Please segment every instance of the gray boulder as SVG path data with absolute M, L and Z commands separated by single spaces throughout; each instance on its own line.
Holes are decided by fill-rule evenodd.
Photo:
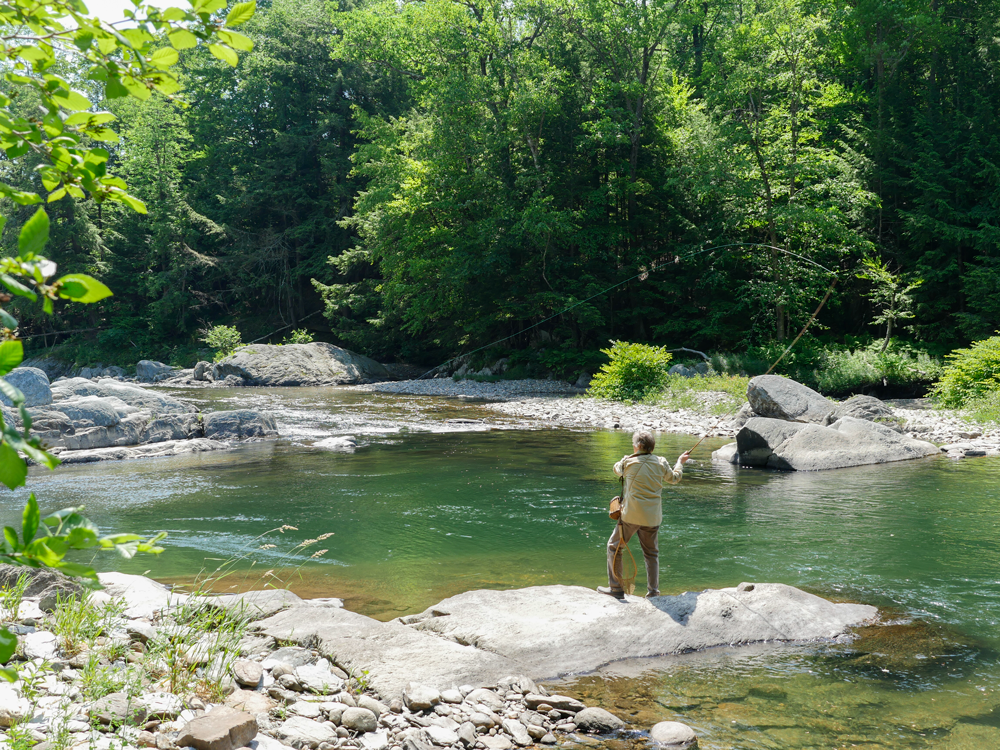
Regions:
M 475 590 L 444 600 L 423 613 L 384 623 L 343 609 L 302 606 L 286 610 L 256 624 L 262 635 L 307 645 L 324 654 L 335 654 L 338 666 L 346 670 L 367 671 L 370 684 L 385 700 L 398 696 L 406 689 L 411 711 L 433 706 L 440 695 L 435 689 L 418 695 L 418 685 L 496 684 L 510 674 L 523 674 L 533 680 L 591 671 L 612 661 L 705 649 L 713 646 L 758 642 L 831 639 L 878 615 L 875 607 L 852 604 L 836 604 L 783 584 L 756 584 L 752 587 L 694 592 L 648 600 L 629 596 L 627 604 L 582 587 L 546 586 L 504 591 Z M 551 696 L 539 696 L 538 700 L 557 707 Z M 585 707 L 574 702 L 574 712 Z M 468 703 L 477 702 L 469 692 Z
M 241 348 L 214 366 L 213 375 L 216 381 L 224 379 L 229 376 L 238 376 L 246 385 L 273 386 L 319 386 L 367 383 L 393 379 L 390 372 L 381 364 L 365 356 L 325 343 L 281 345 L 251 345 Z
M 65 464 L 89 463 L 107 460 L 123 460 L 139 458 L 153 458 L 186 455 L 226 449 L 230 447 L 227 443 L 203 438 L 169 441 L 147 445 L 135 445 L 103 448 L 88 450 L 75 450 L 65 451 L 59 454 L 60 460 Z
M 747 391 L 747 397 L 754 412 L 758 416 L 796 422 L 824 424 L 827 416 L 837 405 L 815 391 L 793 380 L 781 376 L 771 375 L 764 375 L 751 378 Z
M 192 376 L 195 381 L 212 382 L 214 381 L 213 369 L 213 364 L 206 361 L 199 361 L 194 368 Z
M 43 406 L 51 403 L 53 399 L 49 378 L 44 371 L 38 368 L 21 366 L 12 371 L 2 378 L 20 390 L 25 397 L 25 407 Z M 13 406 L 12 402 L 0 392 L 0 403 L 6 406 Z
M 740 465 L 740 455 L 738 449 L 737 443 L 733 442 L 723 446 L 712 453 L 712 459 L 714 462 L 727 463 L 735 465 Z
M 139 381 L 153 383 L 169 378 L 173 372 L 175 368 L 169 365 L 159 362 L 147 360 L 142 360 L 137 363 L 136 370 L 136 376 Z
M 626 727 L 625 722 L 613 714 L 603 709 L 596 707 L 588 707 L 576 714 L 573 720 L 579 729 L 585 732 L 606 734 Z
M 53 400 L 56 402 L 81 396 L 114 397 L 133 407 L 148 411 L 155 415 L 194 413 L 196 410 L 194 406 L 167 395 L 138 386 L 124 383 L 110 379 L 103 379 L 97 382 L 81 378 L 67 378 L 52 385 Z
M 651 728 L 649 733 L 652 740 L 659 745 L 668 748 L 678 748 L 682 750 L 689 750 L 698 746 L 697 736 L 691 728 L 679 722 L 667 721 L 658 723 Z
M 139 442 L 143 444 L 150 444 L 178 440 L 185 440 L 204 436 L 204 432 L 199 414 L 168 414 L 149 422 L 143 429 Z
M 898 432 L 902 432 L 903 420 L 896 416 L 890 407 L 880 400 L 871 396 L 863 395 L 856 395 L 841 403 L 835 405 L 834 409 L 826 418 L 824 425 L 831 425 L 843 417 L 850 417 L 882 424 Z
M 22 574 L 28 577 L 27 586 L 23 595 L 27 597 L 39 597 L 41 603 L 52 606 L 40 607 L 45 611 L 51 611 L 54 607 L 58 597 L 66 598 L 80 595 L 84 589 L 80 582 L 50 568 L 33 568 L 4 564 L 0 564 L 0 588 L 12 588 Z
M 377 715 L 368 709 L 359 707 L 349 707 L 343 713 L 341 719 L 341 725 L 351 730 L 362 733 L 369 732 L 374 732 L 377 728 Z
M 274 418 L 268 414 L 250 410 L 232 410 L 205 414 L 203 418 L 204 436 L 209 439 L 220 440 L 233 440 L 255 438 L 276 437 L 278 434 Z
M 775 447 L 771 456 L 767 460 L 767 467 L 784 470 L 811 471 L 899 461 L 940 454 L 939 448 L 931 443 L 910 438 L 884 425 L 850 417 L 844 417 L 829 427 L 808 425 Z M 745 458 L 741 449 L 741 462 Z
M 675 364 L 668 369 L 668 374 L 673 375 L 678 375 L 682 377 L 689 378 L 695 377 L 697 373 L 694 369 L 682 364 Z
M 804 428 L 806 424 L 761 417 L 755 417 L 748 420 L 737 434 L 736 449 L 739 455 L 739 464 L 746 466 L 767 466 L 769 460 L 777 447 Z

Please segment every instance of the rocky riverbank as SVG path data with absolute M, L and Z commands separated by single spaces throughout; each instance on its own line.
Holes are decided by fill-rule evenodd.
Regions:
M 728 396 L 724 393 L 696 391 L 691 394 L 704 405 L 701 409 L 674 409 L 653 405 L 628 405 L 584 396 L 585 391 L 562 381 L 536 380 L 481 382 L 470 380 L 433 379 L 380 383 L 355 387 L 361 390 L 411 395 L 448 397 L 471 401 L 485 401 L 484 407 L 503 414 L 536 421 L 538 428 L 553 427 L 575 429 L 619 429 L 628 432 L 643 429 L 672 433 L 734 438 L 746 417 L 737 413 L 720 417 L 713 413 Z M 942 446 L 944 452 L 954 458 L 983 455 L 1000 456 L 1000 426 L 969 423 L 958 411 L 938 409 L 926 398 L 884 401 L 898 421 L 904 434 Z
M 536 680 L 594 669 L 611 660 L 689 651 L 724 644 L 835 639 L 878 615 L 872 606 L 833 603 L 780 584 L 746 584 L 730 589 L 621 601 L 578 587 L 551 586 L 509 591 L 473 591 L 445 600 L 421 614 L 384 623 L 344 610 L 339 599 L 304 600 L 283 589 L 220 596 L 184 595 L 138 575 L 100 574 L 104 590 L 81 596 L 79 584 L 47 570 L 34 571 L 0 565 L 0 617 L 18 636 L 17 683 L 0 683 L 0 745 L 45 750 L 133 748 L 227 750 L 248 747 L 258 750 L 499 750 L 579 741 L 579 733 L 610 734 L 622 729 L 650 730 L 652 740 L 669 747 L 692 747 L 697 741 L 690 729 L 672 722 L 636 728 L 605 710 L 547 690 Z

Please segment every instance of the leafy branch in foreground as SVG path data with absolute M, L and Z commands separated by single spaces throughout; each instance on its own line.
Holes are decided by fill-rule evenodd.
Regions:
M 109 24 L 89 15 L 82 0 L 11 0 L 0 5 L 0 59 L 4 64 L 4 91 L 0 95 L 0 146 L 11 163 L 30 157 L 50 203 L 67 197 L 118 201 L 143 214 L 146 205 L 126 192 L 126 182 L 107 173 L 108 151 L 91 143 L 116 142 L 119 136 L 107 125 L 116 118 L 109 112 L 93 112 L 90 99 L 59 74 L 60 63 L 71 59 L 82 78 L 99 84 L 106 99 L 130 96 L 145 102 L 154 91 L 170 97 L 181 87 L 169 68 L 179 61 L 179 51 L 205 43 L 213 56 L 235 67 L 239 58 L 235 50 L 252 50 L 251 40 L 229 28 L 247 22 L 256 11 L 256 2 L 237 2 L 223 18 L 219 13 L 227 8 L 227 0 L 192 0 L 189 9 L 149 7 L 137 0 L 122 24 Z M 52 314 L 56 299 L 93 303 L 112 295 L 110 288 L 84 273 L 56 277 L 57 265 L 42 254 L 50 235 L 50 219 L 40 207 L 20 230 L 16 257 L 0 257 L 0 284 L 7 292 L 0 294 L 0 392 L 16 411 L 0 410 L 0 481 L 11 490 L 26 484 L 27 458 L 52 470 L 60 463 L 31 433 L 32 419 L 20 390 L 3 378 L 23 362 L 23 345 L 16 337 L 18 321 L 4 308 L 16 295 L 41 304 L 44 313 Z M 71 551 L 114 550 L 128 559 L 138 553 L 158 553 L 162 533 L 148 540 L 132 533 L 100 537 L 97 527 L 80 513 L 81 508 L 68 508 L 43 517 L 33 493 L 23 510 L 20 536 L 12 526 L 4 526 L 0 559 L 17 566 L 55 568 L 67 574 L 97 581 L 93 568 L 65 559 Z M 44 202 L 39 193 L 17 189 L 0 178 L 0 195 L 24 206 Z M 7 664 L 15 653 L 18 638 L 6 628 L 0 628 L 0 664 Z M 38 101 L 37 114 L 23 115 L 11 105 L 17 99 Z M 18 673 L 7 667 L 0 668 L 0 678 L 14 681 Z

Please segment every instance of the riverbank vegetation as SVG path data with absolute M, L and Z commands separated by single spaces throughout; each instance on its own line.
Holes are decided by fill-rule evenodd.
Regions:
M 816 338 L 778 370 L 834 394 L 862 387 L 925 384 L 937 377 L 934 359 L 1000 327 L 996 246 L 1000 51 L 990 42 L 1000 11 L 994 3 L 947 0 L 932 7 L 801 0 L 624 6 L 605 0 L 546 3 L 369 2 L 353 5 L 275 0 L 240 28 L 255 47 L 241 52 L 237 71 L 201 43 L 178 50 L 177 79 L 188 105 L 155 92 L 143 103 L 113 96 L 71 60 L 62 61 L 95 103 L 118 119 L 100 125 L 118 135 L 104 143 L 109 163 L 149 209 L 142 215 L 82 192 L 52 203 L 52 253 L 64 266 L 91 273 L 117 292 L 91 309 L 61 311 L 52 319 L 24 309 L 20 329 L 35 353 L 59 343 L 68 359 L 122 363 L 149 357 L 187 365 L 204 355 L 201 330 L 232 325 L 246 341 L 295 328 L 380 358 L 433 365 L 495 339 L 558 375 L 599 366 L 598 351 L 614 339 L 721 352 L 744 363 L 717 372 L 753 374 L 747 363 L 781 349 L 807 319 L 835 276 L 839 280 L 813 331 Z M 12 154 L 9 181 L 21 189 L 47 192 L 33 158 Z M 8 247 L 30 213 L 6 201 Z

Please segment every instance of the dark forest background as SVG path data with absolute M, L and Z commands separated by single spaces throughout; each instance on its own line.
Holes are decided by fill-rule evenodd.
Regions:
M 329 3 L 318 0 L 265 1 L 244 30 L 256 43 L 234 70 L 198 46 L 181 54 L 185 101 L 109 99 L 120 141 L 110 145 L 112 168 L 148 206 L 148 214 L 67 198 L 48 205 L 53 224 L 49 253 L 64 269 L 92 274 L 113 288 L 114 298 L 47 318 L 22 310 L 22 334 L 35 354 L 56 344 L 80 362 L 126 363 L 146 357 L 188 365 L 198 356 L 200 332 L 213 324 L 235 324 L 246 341 L 293 327 L 386 361 L 437 362 L 515 333 L 637 274 L 643 274 L 508 342 L 490 356 L 533 345 L 556 371 L 587 365 L 611 338 L 733 353 L 790 339 L 817 306 L 835 273 L 840 281 L 811 335 L 815 345 L 908 347 L 940 354 L 1000 329 L 1000 5 L 993 0 L 675 0 L 540 0 Z M 0 161 L 9 181 L 41 189 L 33 163 Z M 11 206 L 2 242 L 10 248 L 30 210 Z M 81 80 L 78 86 L 100 98 L 97 82 Z

